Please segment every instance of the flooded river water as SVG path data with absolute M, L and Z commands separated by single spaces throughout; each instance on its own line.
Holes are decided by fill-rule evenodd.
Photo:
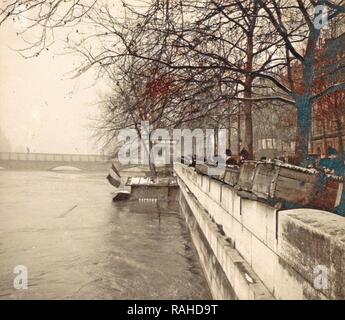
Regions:
M 210 299 L 210 294 L 183 218 L 180 214 L 177 205 L 131 202 L 116 204 L 111 201 L 113 189 L 107 182 L 103 174 L 89 173 L 68 173 L 29 171 L 0 171 L 0 299 Z M 15 290 L 13 283 L 16 276 L 14 268 L 20 264 L 28 269 L 28 290 Z

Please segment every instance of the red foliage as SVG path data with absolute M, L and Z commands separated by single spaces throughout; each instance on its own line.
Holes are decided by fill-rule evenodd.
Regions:
M 145 88 L 144 95 L 149 98 L 153 99 L 157 99 L 167 95 L 174 92 L 175 90 L 174 82 L 174 78 L 170 75 L 165 74 L 163 75 L 156 75 L 156 77 L 152 80 L 146 83 Z
M 344 82 L 344 75 L 340 76 L 332 73 L 333 66 L 338 65 L 345 57 L 345 52 L 340 52 L 336 55 L 332 57 L 326 54 L 323 48 L 323 41 L 321 40 L 315 56 L 316 63 L 315 64 L 315 69 L 312 90 L 312 94 L 316 95 L 322 92 L 330 86 L 340 80 L 339 78 L 342 77 Z M 334 119 L 335 114 L 339 114 L 344 106 L 345 90 L 341 90 L 323 97 L 316 102 L 313 107 L 313 116 L 314 120 L 328 121 Z M 292 67 L 292 78 L 295 92 L 299 95 L 303 95 L 307 89 L 303 80 L 303 70 L 301 64 L 295 63 Z M 284 78 L 284 82 L 288 85 L 287 75 Z
M 327 89 L 330 85 L 334 84 L 338 81 L 345 81 L 344 74 L 329 74 L 328 70 L 331 65 L 335 66 L 339 64 L 339 62 L 343 61 L 345 57 L 345 53 L 341 52 L 336 55 L 332 58 L 324 55 L 324 50 L 320 49 L 317 53 L 317 71 L 316 69 L 317 76 L 314 81 L 313 86 L 313 93 L 317 94 Z M 325 96 L 324 96 L 317 101 L 314 105 L 313 111 L 314 113 L 314 118 L 320 120 L 333 120 L 335 116 L 338 116 L 343 113 L 345 94 L 345 90 L 341 90 Z

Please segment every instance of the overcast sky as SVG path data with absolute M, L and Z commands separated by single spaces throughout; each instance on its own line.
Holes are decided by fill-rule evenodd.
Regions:
M 95 117 L 98 108 L 94 105 L 98 97 L 98 92 L 103 90 L 100 85 L 94 86 L 94 77 L 91 72 L 75 80 L 68 79 L 68 74 L 75 66 L 78 61 L 76 57 L 55 55 L 61 50 L 57 45 L 35 59 L 24 59 L 10 48 L 23 48 L 23 44 L 15 34 L 21 26 L 20 22 L 14 23 L 12 21 L 0 29 L 0 126 L 10 142 L 12 147 L 12 151 L 17 151 L 30 148 L 31 152 L 82 153 L 97 153 L 99 149 L 90 139 L 89 119 Z

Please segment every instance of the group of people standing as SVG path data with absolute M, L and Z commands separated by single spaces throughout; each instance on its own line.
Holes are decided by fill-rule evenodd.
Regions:
M 249 152 L 244 148 L 243 148 L 238 156 L 233 156 L 231 151 L 230 149 L 226 149 L 226 156 L 224 160 L 225 164 L 228 165 L 238 165 L 240 166 L 244 161 L 252 159 L 250 157 L 250 156 Z M 192 156 L 182 157 L 181 162 L 183 163 L 190 164 L 188 165 L 194 167 L 197 162 L 197 157 L 198 156 L 194 155 Z M 219 161 L 219 157 L 220 156 L 216 155 L 212 159 L 208 159 L 204 158 L 203 161 L 205 163 L 217 165 Z
M 323 158 L 320 156 L 311 155 L 300 165 L 307 168 L 314 168 L 323 171 L 327 171 L 339 176 L 345 176 L 345 163 L 344 161 L 345 157 L 338 154 L 336 148 L 329 147 L 327 150 L 327 155 Z M 233 155 L 231 149 L 226 149 L 225 160 L 225 165 L 234 165 L 241 166 L 243 162 L 249 160 L 253 160 L 250 154 L 246 148 L 242 148 L 239 155 Z M 196 155 L 181 158 L 182 162 L 190 165 L 191 166 L 195 166 L 197 159 Z M 205 163 L 217 165 L 219 161 L 219 156 L 215 155 L 213 159 L 203 159 Z M 272 160 L 278 160 L 284 163 L 286 162 L 294 164 L 293 158 L 288 160 L 284 157 L 277 157 Z M 264 156 L 260 158 L 260 161 L 268 161 L 267 157 Z

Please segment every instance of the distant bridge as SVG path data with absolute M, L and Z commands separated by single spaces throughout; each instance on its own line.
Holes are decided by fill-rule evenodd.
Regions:
M 59 167 L 68 166 L 87 171 L 105 171 L 109 170 L 111 161 L 109 156 L 91 154 L 93 155 L 81 154 L 61 154 L 39 153 L 26 153 L 4 152 L 0 152 L 0 166 L 6 169 L 25 170 L 52 170 Z

